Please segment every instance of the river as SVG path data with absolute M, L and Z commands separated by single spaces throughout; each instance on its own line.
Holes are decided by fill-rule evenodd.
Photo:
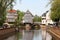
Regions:
M 18 32 L 17 34 L 7 38 L 7 39 L 4 39 L 4 40 L 22 40 L 23 39 L 23 36 L 28 37 L 26 40 L 28 40 L 28 39 L 30 40 L 31 39 L 31 40 L 52 40 L 52 36 L 48 32 L 46 32 L 46 30 L 34 30 L 33 35 L 31 36 L 31 33 L 30 34 L 26 34 L 26 33 Z M 32 37 L 32 36 L 34 36 Z M 25 35 L 24 34 L 25 34 Z M 30 36 L 31 36 L 31 37 Z M 29 39 L 30 38 L 30 39 Z M 31 38 L 32 38 L 32 39 Z M 25 39 L 24 40 L 25 40 Z

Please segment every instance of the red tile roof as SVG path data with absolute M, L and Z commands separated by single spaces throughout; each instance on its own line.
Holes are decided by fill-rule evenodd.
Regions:
M 7 12 L 11 13 L 15 13 L 17 11 L 15 10 L 10 10 Z

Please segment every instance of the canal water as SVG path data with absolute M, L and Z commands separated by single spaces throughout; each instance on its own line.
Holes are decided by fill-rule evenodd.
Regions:
M 32 31 L 27 31 L 17 32 L 16 35 L 14 35 L 10 37 L 9 37 L 6 39 L 3 40 L 52 40 L 52 36 L 48 33 L 47 34 L 46 30 L 30 30 Z

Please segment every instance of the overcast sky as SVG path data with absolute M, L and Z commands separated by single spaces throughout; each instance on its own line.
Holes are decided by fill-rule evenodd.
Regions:
M 50 9 L 50 6 L 46 7 L 46 6 L 49 2 L 49 0 L 22 0 L 21 2 L 18 0 L 17 0 L 15 6 L 14 4 L 14 9 L 18 10 L 16 9 L 26 12 L 27 10 L 31 10 L 30 11 L 33 15 L 37 15 L 40 16 L 45 12 Z

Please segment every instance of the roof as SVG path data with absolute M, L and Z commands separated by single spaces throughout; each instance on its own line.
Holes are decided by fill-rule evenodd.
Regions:
M 7 12 L 11 13 L 15 13 L 17 11 L 15 10 L 10 10 Z
M 46 15 L 49 11 L 50 10 L 46 11 L 46 12 L 41 15 L 45 17 L 46 17 Z
M 33 18 L 33 16 L 32 13 L 28 10 L 24 13 L 27 14 L 31 14 Z
M 46 15 L 46 13 L 44 13 L 41 15 L 45 17 Z

